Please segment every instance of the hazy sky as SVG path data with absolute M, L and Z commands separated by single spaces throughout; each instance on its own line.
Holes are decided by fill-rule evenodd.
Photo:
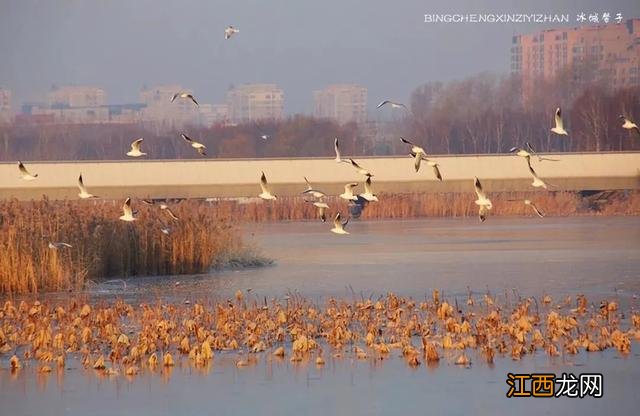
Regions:
M 526 33 L 542 28 L 540 24 L 466 24 L 424 23 L 424 13 L 570 13 L 570 26 L 576 26 L 576 13 L 598 12 L 622 13 L 625 18 L 640 16 L 640 0 L 532 0 L 528 1 L 486 0 L 384 0 L 315 0 L 229 0 L 0 0 L 0 85 L 11 89 L 19 102 L 41 98 L 53 84 L 94 84 L 106 89 L 109 103 L 137 102 L 140 86 L 161 83 L 179 83 L 194 90 L 200 102 L 222 102 L 229 85 L 251 82 L 275 82 L 284 89 L 286 112 L 309 112 L 312 108 L 312 91 L 331 83 L 352 82 L 368 86 L 370 107 L 383 98 L 407 100 L 412 89 L 426 81 L 459 78 L 486 70 L 508 73 L 511 36 L 516 33 Z M 223 30 L 229 23 L 239 28 L 240 34 L 228 41 L 223 40 Z

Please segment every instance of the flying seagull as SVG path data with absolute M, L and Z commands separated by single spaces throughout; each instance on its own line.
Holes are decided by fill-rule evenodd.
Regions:
M 508 199 L 508 201 L 513 201 L 518 202 L 522 201 L 525 205 L 530 206 L 533 210 L 540 218 L 544 218 L 545 214 L 545 213 L 538 209 L 534 202 L 528 199 L 521 200 L 519 199 Z
M 546 158 L 537 154 L 537 153 L 533 147 L 529 142 L 525 142 L 525 148 L 514 147 L 509 150 L 510 153 L 515 153 L 517 156 L 525 158 L 527 160 L 529 160 L 531 156 L 537 155 L 538 161 L 560 161 L 557 159 Z
M 188 143 L 195 149 L 196 149 L 199 154 L 203 156 L 206 156 L 206 147 L 205 145 L 194 140 L 184 134 L 181 134 L 182 139 Z
M 97 198 L 97 196 L 90 193 L 88 191 L 83 182 L 82 174 L 80 174 L 78 180 L 78 187 L 80 191 L 78 195 L 81 199 L 84 199 Z
M 141 151 L 141 146 L 144 139 L 142 138 L 138 138 L 140 139 L 137 139 L 131 143 L 131 150 L 125 154 L 128 156 L 133 157 L 139 157 L 147 155 L 148 154 Z
M 120 220 L 128 222 L 132 222 L 136 220 L 137 219 L 133 217 L 133 213 L 131 207 L 131 199 L 127 198 L 124 203 L 123 208 L 122 206 L 123 211 L 123 215 L 119 217 Z
M 374 201 L 378 201 L 377 197 L 373 192 L 371 184 L 371 177 L 367 177 L 366 182 L 365 180 L 364 188 L 365 192 L 360 194 L 359 196 L 370 202 Z
M 420 167 L 421 161 L 424 158 L 426 158 L 426 152 L 422 147 L 418 146 L 402 137 L 399 138 L 402 142 L 411 146 L 411 153 L 413 156 L 415 160 L 414 167 L 415 167 L 415 171 L 418 172 Z
M 350 234 L 344 228 L 348 223 L 349 219 L 348 218 L 343 222 L 341 221 L 341 217 L 340 213 L 337 213 L 334 219 L 334 227 L 330 231 L 336 234 Z
M 561 115 L 561 110 L 559 106 L 556 110 L 554 119 L 555 121 L 555 126 L 550 130 L 553 132 L 559 135 L 568 135 L 568 132 L 564 129 L 563 125 L 563 121 Z
M 525 199 L 524 202 L 525 205 L 531 206 L 534 211 L 540 218 L 544 218 L 545 214 L 538 209 L 538 208 L 531 200 Z
M 35 180 L 38 176 L 38 174 L 31 174 L 26 168 L 24 164 L 20 161 L 18 163 L 18 167 L 21 174 L 21 179 L 22 179 L 26 181 L 30 181 Z
M 187 92 L 176 92 L 172 97 L 170 102 L 174 102 L 177 98 L 184 99 L 188 99 L 192 101 L 195 105 L 199 107 L 198 103 L 192 94 Z
M 163 205 L 160 206 L 160 209 L 166 212 L 173 220 L 178 221 L 179 221 L 179 219 L 168 206 L 163 204 Z
M 545 189 L 547 189 L 547 185 L 543 180 L 539 178 L 537 174 L 531 165 L 530 160 L 528 160 L 528 164 L 529 170 L 533 178 L 532 186 L 535 187 L 541 187 Z
M 64 248 L 72 248 L 72 245 L 69 244 L 64 242 L 49 242 L 48 245 L 49 248 L 52 249 L 56 250 Z
M 346 200 L 351 201 L 356 201 L 358 198 L 354 195 L 353 190 L 358 184 L 359 183 L 349 183 L 345 185 L 344 189 L 344 193 L 340 194 L 339 197 Z
M 278 198 L 270 192 L 266 176 L 264 172 L 262 172 L 262 174 L 260 182 L 262 193 L 258 195 L 261 198 L 265 200 L 274 200 Z
M 307 184 L 307 189 L 303 192 L 301 193 L 305 194 L 309 194 L 315 198 L 319 199 L 325 197 L 326 195 L 324 192 L 314 189 L 306 177 L 304 177 L 305 181 Z
M 474 187 L 478 198 L 475 202 L 479 207 L 479 217 L 481 222 L 485 221 L 488 210 L 492 209 L 492 202 L 488 198 L 484 192 L 481 184 L 478 178 L 476 176 L 474 179 Z
M 380 108 L 388 104 L 391 105 L 392 108 L 403 108 L 408 111 L 409 111 L 406 105 L 396 102 L 388 100 L 384 100 L 378 104 L 376 108 Z
M 367 170 L 363 168 L 357 163 L 352 159 L 349 159 L 350 162 L 352 166 L 356 169 L 358 173 L 364 175 L 368 177 L 370 177 L 375 176 L 372 174 Z
M 632 121 L 628 118 L 623 115 L 618 116 L 623 122 L 622 128 L 629 130 L 634 130 L 638 133 L 640 134 L 640 128 Z
M 225 29 L 224 34 L 226 40 L 230 39 L 234 34 L 239 33 L 239 29 L 236 29 L 234 26 L 230 25 Z
M 306 200 L 306 202 L 310 202 L 311 203 L 316 207 L 318 208 L 318 217 L 322 222 L 326 222 L 326 219 L 325 210 L 329 208 L 328 204 L 322 201 L 312 201 Z

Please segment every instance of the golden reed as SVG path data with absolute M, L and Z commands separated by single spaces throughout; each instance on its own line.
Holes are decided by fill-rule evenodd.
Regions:
M 122 201 L 50 201 L 44 200 L 29 202 L 7 201 L 0 202 L 0 293 L 27 293 L 42 290 L 58 290 L 82 286 L 86 279 L 94 277 L 104 278 L 114 276 L 187 274 L 204 272 L 242 251 L 243 247 L 239 234 L 229 221 L 212 214 L 207 206 L 193 202 L 187 202 L 171 207 L 180 220 L 176 221 L 156 205 L 148 206 L 134 200 L 133 209 L 138 211 L 134 224 L 120 221 Z M 49 248 L 49 242 L 66 242 L 73 247 Z M 166 226 L 172 230 L 168 236 L 160 231 Z
M 317 208 L 300 197 L 283 197 L 271 202 L 248 200 L 244 202 L 224 200 L 207 203 L 199 201 L 183 201 L 170 207 L 180 219 L 175 221 L 157 205 L 145 205 L 139 200 L 133 200 L 133 209 L 138 211 L 136 223 L 125 223 L 119 220 L 123 201 L 51 201 L 45 200 L 29 202 L 8 201 L 0 202 L 0 293 L 31 293 L 40 290 L 58 290 L 82 286 L 87 279 L 141 275 L 162 275 L 203 273 L 214 267 L 231 263 L 237 265 L 259 265 L 269 261 L 257 256 L 244 246 L 235 225 L 244 222 L 317 219 Z M 615 192 L 604 198 L 594 197 L 588 200 L 572 192 L 507 192 L 490 194 L 494 206 L 489 216 L 533 216 L 533 210 L 522 201 L 529 198 L 549 216 L 589 215 L 640 215 L 640 192 Z M 474 193 L 442 193 L 438 194 L 380 194 L 380 202 L 369 203 L 362 213 L 362 219 L 399 219 L 429 217 L 473 217 L 477 215 Z M 346 201 L 331 196 L 327 201 L 331 208 L 327 212 L 327 222 L 338 212 L 346 213 L 350 211 Z M 49 249 L 48 242 L 65 242 L 71 244 L 71 248 Z M 168 236 L 160 231 L 166 225 L 172 230 Z

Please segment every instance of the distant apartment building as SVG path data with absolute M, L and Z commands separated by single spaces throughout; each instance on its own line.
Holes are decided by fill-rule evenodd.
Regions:
M 0 88 L 0 123 L 9 123 L 13 120 L 13 116 L 11 104 L 11 91 L 7 89 Z
M 367 103 L 367 88 L 358 85 L 348 84 L 336 84 L 313 92 L 314 102 L 314 116 L 320 118 L 329 118 L 341 124 L 351 122 L 355 122 L 359 124 L 365 123 L 367 119 L 366 107 Z
M 143 124 L 159 128 L 177 128 L 192 124 L 199 124 L 200 108 L 194 104 L 191 100 L 181 99 L 177 99 L 171 103 L 171 99 L 176 92 L 183 92 L 194 93 L 190 90 L 184 88 L 180 85 L 174 84 L 172 85 L 160 85 L 149 88 L 145 87 L 140 91 L 139 99 L 144 106 L 140 115 L 140 119 Z
M 229 120 L 229 110 L 228 105 L 224 104 L 200 104 L 199 120 L 199 124 L 205 127 L 210 127 L 216 125 L 224 125 L 228 124 Z
M 511 72 L 521 76 L 525 94 L 535 88 L 536 79 L 551 79 L 569 68 L 575 71 L 575 76 L 579 77 L 582 69 L 590 67 L 596 75 L 604 77 L 615 87 L 640 85 L 640 19 L 630 19 L 618 24 L 594 25 L 569 28 L 552 29 L 513 37 L 511 51 Z
M 24 115 L 31 117 L 35 120 L 53 120 L 54 123 L 79 124 L 106 123 L 110 121 L 110 116 L 109 109 L 106 104 L 106 92 L 101 88 L 93 86 L 86 86 L 73 85 L 60 87 L 54 86 L 46 95 L 45 102 L 33 103 L 23 106 L 23 111 Z
M 54 86 L 47 95 L 47 102 L 50 107 L 55 108 L 71 108 L 98 107 L 106 105 L 106 92 L 101 88 L 93 86 L 88 86 L 72 85 L 58 87 Z
M 267 119 L 280 119 L 283 117 L 284 99 L 284 93 L 276 84 L 246 84 L 230 89 L 227 94 L 227 101 L 229 116 L 229 120 L 233 123 L 239 123 Z

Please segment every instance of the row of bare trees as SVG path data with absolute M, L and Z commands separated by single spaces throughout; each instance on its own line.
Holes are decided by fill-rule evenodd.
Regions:
M 181 138 L 180 132 L 207 146 L 207 157 L 227 158 L 248 157 L 315 156 L 333 156 L 333 137 L 342 137 L 345 151 L 354 152 L 356 148 L 360 148 L 357 125 L 353 124 L 339 125 L 327 120 L 320 120 L 304 116 L 294 116 L 282 121 L 265 122 L 260 124 L 250 123 L 236 126 L 188 127 L 179 130 L 151 131 L 139 125 L 96 124 L 76 125 L 13 125 L 0 127 L 0 160 L 113 160 L 124 159 L 132 141 L 140 137 L 145 138 L 141 149 L 148 154 L 145 158 L 158 159 L 185 159 L 202 157 Z
M 637 132 L 624 130 L 619 116 L 623 114 L 640 122 L 640 86 L 616 89 L 601 80 L 586 84 L 575 79 L 572 73 L 568 72 L 552 81 L 538 80 L 531 89 L 523 92 L 521 83 L 517 78 L 482 74 L 462 80 L 445 84 L 438 82 L 428 83 L 416 89 L 411 96 L 412 116 L 404 119 L 399 128 L 433 153 L 488 153 L 505 152 L 514 146 L 522 146 L 524 142 L 529 142 L 540 151 L 595 151 L 640 150 L 640 136 Z M 565 126 L 569 133 L 568 138 L 555 135 L 549 130 L 553 125 L 554 114 L 556 107 L 561 107 Z
M 103 125 L 17 124 L 0 126 L 0 160 L 42 160 L 123 159 L 132 141 L 140 136 L 144 138 L 143 150 L 153 159 L 196 158 L 200 157 L 178 134 L 183 133 L 206 145 L 208 157 L 288 157 L 333 156 L 333 137 L 340 137 L 344 154 L 370 154 L 379 148 L 371 141 L 383 139 L 392 144 L 385 152 L 403 155 L 407 149 L 397 139 L 406 136 L 433 154 L 500 153 L 529 141 L 538 151 L 589 151 L 640 150 L 640 134 L 622 129 L 619 115 L 624 114 L 640 123 L 640 87 L 615 88 L 602 80 L 584 81 L 584 77 L 576 77 L 575 72 L 568 71 L 552 81 L 540 80 L 525 92 L 516 77 L 483 74 L 447 83 L 431 82 L 418 87 L 411 96 L 411 115 L 389 123 L 379 130 L 377 135 L 354 124 L 339 125 L 332 121 L 297 115 L 284 120 L 242 124 L 237 126 L 192 127 L 172 131 L 149 130 L 140 125 Z M 565 128 L 570 132 L 568 137 L 557 136 L 550 132 L 555 108 L 562 107 Z

